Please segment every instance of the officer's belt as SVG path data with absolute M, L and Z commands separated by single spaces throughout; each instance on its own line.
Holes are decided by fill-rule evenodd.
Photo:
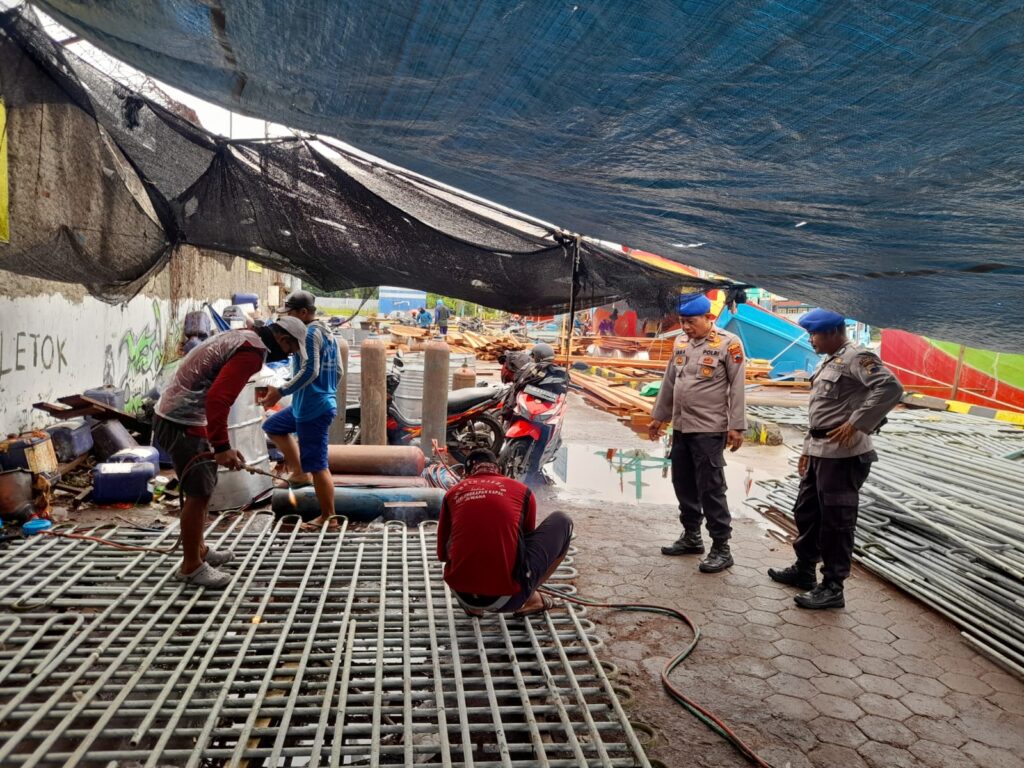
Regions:
M 827 438 L 830 432 L 843 425 L 837 425 L 832 427 L 822 428 L 817 429 L 813 428 L 809 429 L 809 433 L 812 438 L 820 439 Z

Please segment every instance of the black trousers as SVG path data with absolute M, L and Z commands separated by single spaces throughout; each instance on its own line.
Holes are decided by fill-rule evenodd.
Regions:
M 802 478 L 793 511 L 798 534 L 793 546 L 799 563 L 810 565 L 823 561 L 823 581 L 841 583 L 849 576 L 854 545 L 854 536 L 859 504 L 859 490 L 868 477 L 875 454 L 871 452 L 860 456 L 845 458 L 830 458 L 810 457 L 806 474 Z
M 686 532 L 700 532 L 702 518 L 706 519 L 709 534 L 714 541 L 728 541 L 731 536 L 731 517 L 727 502 L 726 491 L 724 448 L 726 443 L 726 433 L 684 433 L 673 431 L 671 455 L 671 476 L 680 511 L 680 520 Z

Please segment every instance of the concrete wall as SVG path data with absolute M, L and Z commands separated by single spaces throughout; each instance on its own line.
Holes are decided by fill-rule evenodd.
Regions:
M 53 420 L 31 406 L 108 383 L 124 387 L 131 407 L 151 388 L 163 364 L 178 356 L 185 313 L 208 301 L 223 309 L 233 292 L 257 292 L 265 302 L 271 283 L 292 281 L 271 270 L 252 271 L 245 260 L 184 247 L 176 249 L 165 269 L 150 277 L 135 298 L 116 306 L 92 298 L 83 284 L 135 284 L 163 255 L 167 239 L 135 170 L 89 116 L 72 103 L 47 75 L 5 38 L 0 38 L 0 72 L 15 76 L 0 78 L 0 93 L 6 103 L 10 240 L 0 244 L 0 432 L 7 433 L 45 425 Z
M 202 252 L 186 246 L 176 253 L 169 266 L 152 278 L 139 296 L 121 305 L 109 305 L 88 295 L 82 286 L 27 278 L 0 270 L 0 431 L 4 434 L 47 425 L 54 420 L 32 407 L 35 402 L 50 401 L 107 383 L 125 388 L 130 408 L 137 406 L 142 396 L 151 389 L 164 363 L 179 357 L 183 320 L 188 311 L 201 308 L 206 300 L 220 310 L 227 305 L 233 292 L 258 293 L 264 310 L 269 286 L 287 278 L 271 270 L 252 272 L 245 260 Z

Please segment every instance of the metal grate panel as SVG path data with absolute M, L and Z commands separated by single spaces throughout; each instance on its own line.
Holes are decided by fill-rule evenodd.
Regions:
M 1 765 L 382 765 L 507 766 L 650 765 L 595 651 L 601 646 L 584 611 L 568 605 L 528 620 L 492 615 L 478 621 L 465 615 L 441 579 L 433 524 L 410 530 L 399 524 L 337 534 L 285 533 L 280 524 L 262 529 L 253 517 L 236 519 L 209 532 L 211 545 L 235 549 L 232 586 L 222 591 L 195 590 L 170 579 L 178 558 L 120 551 L 89 542 L 40 536 L 0 553 L 0 745 Z M 105 534 L 130 545 L 167 546 L 177 533 L 121 530 Z M 554 578 L 572 577 L 572 551 Z

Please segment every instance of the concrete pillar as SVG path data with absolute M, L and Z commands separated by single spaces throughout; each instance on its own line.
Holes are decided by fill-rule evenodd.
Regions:
M 362 342 L 361 349 L 361 444 L 366 445 L 387 445 L 387 435 L 386 348 L 382 339 L 371 336 Z
M 343 444 L 345 440 L 348 378 L 349 345 L 346 339 L 340 336 L 333 337 L 337 343 L 340 368 L 336 393 L 337 407 L 337 414 L 329 429 L 329 444 Z
M 422 403 L 422 434 L 420 444 L 422 450 L 429 458 L 432 454 L 432 441 L 437 440 L 439 445 L 444 446 L 446 442 L 450 352 L 448 344 L 443 341 L 432 341 L 427 343 L 424 358 L 423 396 Z

